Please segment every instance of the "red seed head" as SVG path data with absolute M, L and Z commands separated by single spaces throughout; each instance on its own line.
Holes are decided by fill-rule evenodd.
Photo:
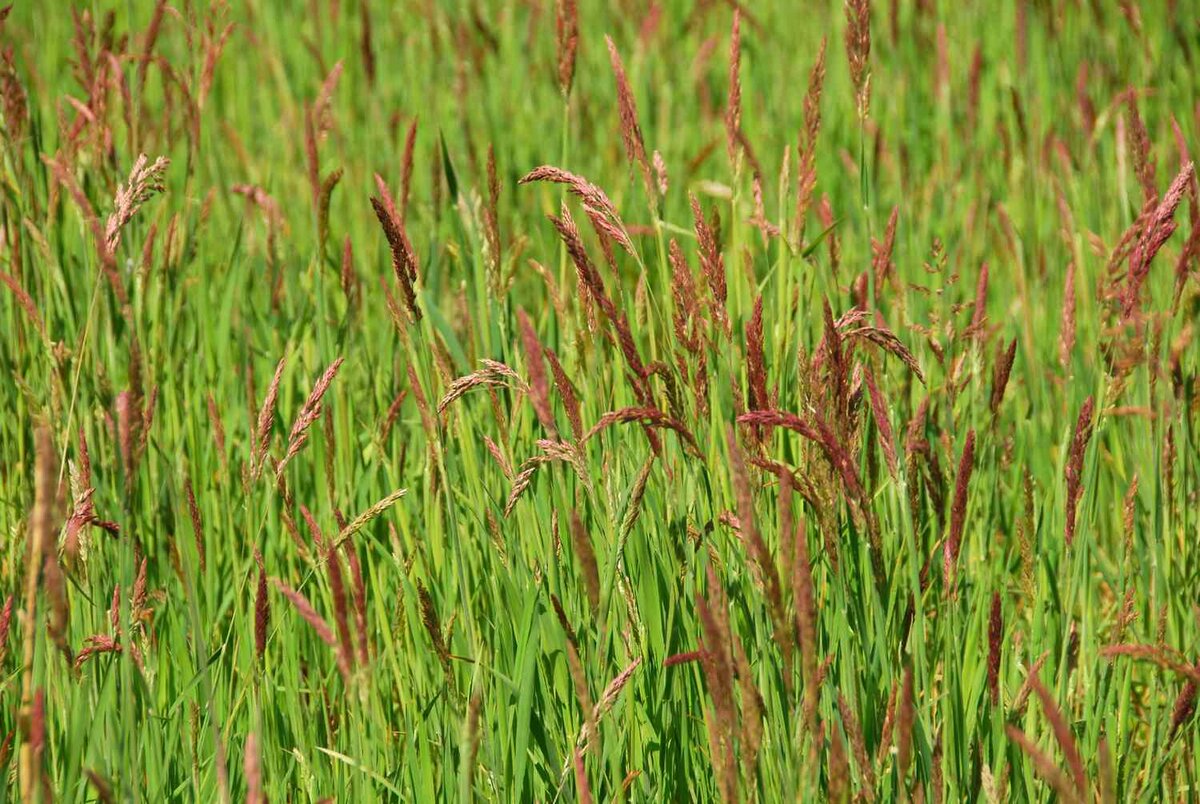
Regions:
M 1076 508 L 1082 493 L 1082 474 L 1086 448 L 1092 434 L 1094 403 L 1093 397 L 1089 396 L 1082 407 L 1077 420 L 1065 467 L 1066 493 L 1066 509 L 1065 540 L 1068 547 L 1072 544 L 1076 530 Z
M 1017 343 L 1015 336 L 1007 348 L 1000 356 L 995 365 L 990 402 L 990 408 L 993 414 L 997 412 L 1002 401 L 1009 381 L 1015 357 Z
M 262 566 L 261 555 L 256 555 L 259 563 L 258 580 L 255 601 L 255 611 L 254 634 L 256 658 L 261 662 L 264 658 L 270 615 L 269 601 L 267 585 L 267 577 Z
M 746 327 L 746 348 L 748 383 L 748 405 L 751 410 L 762 410 L 770 407 L 770 401 L 768 396 L 764 350 L 763 317 L 763 298 L 761 293 L 756 300 L 752 317 Z
M 999 674 L 1001 658 L 1001 647 L 1003 636 L 1003 622 L 1000 596 L 998 592 L 993 594 L 989 622 L 989 646 L 987 684 L 992 704 L 997 705 L 999 701 Z
M 741 132 L 741 95 L 740 64 L 741 42 L 740 29 L 741 15 L 739 10 L 735 8 L 730 41 L 729 62 L 729 85 L 725 119 L 728 155 L 731 163 L 735 163 Z
M 864 120 L 868 114 L 870 95 L 870 66 L 869 62 L 871 45 L 870 30 L 870 10 L 868 0 L 846 0 L 845 9 L 847 24 L 845 32 L 845 47 L 851 75 L 859 117 Z
M 1187 723 L 1195 713 L 1198 687 L 1197 682 L 1193 679 L 1189 679 L 1185 684 L 1175 702 L 1172 713 L 1170 732 L 1172 738 L 1178 733 L 1179 729 Z M 1200 673 L 1200 661 L 1198 661 L 1193 668 L 1195 672 Z
M 1060 365 L 1064 370 L 1069 368 L 1076 337 L 1076 297 L 1075 286 L 1076 268 L 1075 261 L 1071 260 L 1068 264 L 1065 278 L 1059 341 L 1059 359 Z
M 564 98 L 569 96 L 572 88 L 575 70 L 579 37 L 577 0 L 556 0 L 557 68 L 559 87 Z
M 944 580 L 948 592 L 952 591 L 957 562 L 960 549 L 968 498 L 968 485 L 973 469 L 973 462 L 975 439 L 975 432 L 973 429 L 968 432 L 959 463 L 951 512 L 950 530 L 944 548 Z
M 654 199 L 655 187 L 640 125 L 636 101 L 620 56 L 610 36 L 605 38 L 617 87 L 620 128 L 622 138 L 629 161 L 638 167 L 642 174 L 648 196 Z
M 517 314 L 521 340 L 529 377 L 530 398 L 539 422 L 552 438 L 557 439 L 558 435 L 550 400 L 548 379 L 546 373 L 542 347 L 530 318 L 523 309 L 519 307 Z
M 803 104 L 804 125 L 799 136 L 797 171 L 797 202 L 794 228 L 798 239 L 803 240 L 804 226 L 816 184 L 816 146 L 821 124 L 821 112 L 820 105 L 825 74 L 826 39 L 822 39 L 821 45 L 809 77 L 808 86 Z

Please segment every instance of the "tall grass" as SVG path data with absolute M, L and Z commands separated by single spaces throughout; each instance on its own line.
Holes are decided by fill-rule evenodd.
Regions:
M 0 801 L 743 800 L 1191 800 L 1198 796 L 1200 645 L 1196 321 L 1200 312 L 1195 17 L 1189 4 L 742 3 L 638 2 L 353 3 L 98 3 L 22 3 L 0 13 L 0 407 L 0 680 Z

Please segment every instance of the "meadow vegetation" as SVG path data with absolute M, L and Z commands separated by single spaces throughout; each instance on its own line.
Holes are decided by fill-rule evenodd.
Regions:
M 1200 663 L 1200 347 L 1200 196 L 1191 154 L 1200 146 L 1200 10 L 1194 2 L 856 0 L 800 3 L 723 0 L 315 0 L 167 1 L 16 2 L 0 16 L 0 775 L 1 801 L 1041 801 L 1196 800 Z

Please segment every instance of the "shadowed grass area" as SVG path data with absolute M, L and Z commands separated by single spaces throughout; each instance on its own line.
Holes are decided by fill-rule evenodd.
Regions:
M 1196 4 L 1192 3 L 679 2 L 246 0 L 236 3 L 20 3 L 0 14 L 0 411 L 0 768 L 4 800 L 202 801 L 1191 800 L 1197 796 L 1200 599 L 1197 315 L 1200 311 Z

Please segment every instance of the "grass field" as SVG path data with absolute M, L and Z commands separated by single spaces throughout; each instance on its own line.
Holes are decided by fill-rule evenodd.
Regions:
M 16 2 L 0 25 L 0 539 L 0 801 L 75 801 L 1094 801 L 1200 800 L 1196 704 L 1200 667 L 1200 436 L 1200 200 L 1190 154 L 1200 149 L 1200 11 L 1195 2 L 857 0 L 815 3 L 680 0 L 310 1 Z

